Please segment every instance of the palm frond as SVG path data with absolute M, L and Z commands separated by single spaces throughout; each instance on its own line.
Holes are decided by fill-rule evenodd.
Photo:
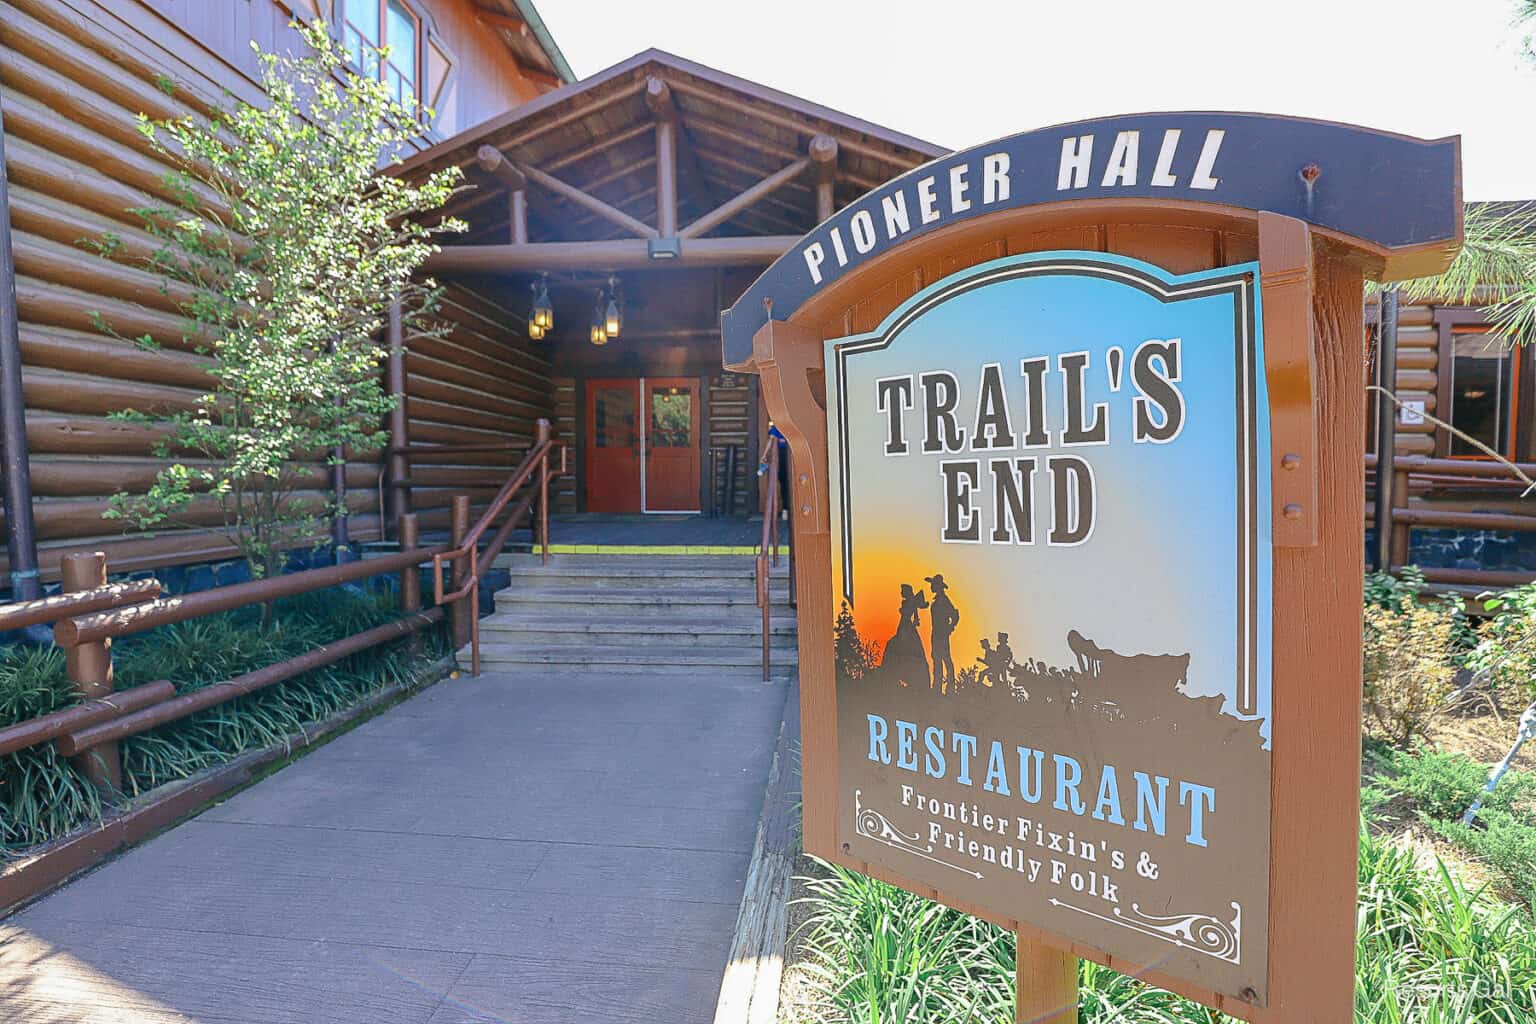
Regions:
M 1467 205 L 1464 217 L 1464 242 L 1461 251 L 1443 274 L 1403 282 L 1399 287 L 1404 298 L 1411 302 L 1431 300 L 1453 305 L 1483 306 L 1493 328 L 1515 343 L 1526 343 L 1536 338 L 1536 203 L 1528 203 L 1512 209 L 1480 205 Z M 1524 0 L 1531 9 L 1536 19 L 1536 0 Z
M 1484 305 L 1488 289 L 1518 289 L 1536 279 L 1536 204 L 1529 204 L 1511 211 L 1468 204 L 1465 210 L 1463 247 L 1452 263 L 1443 274 L 1403 282 L 1400 287 L 1404 298 L 1410 301 L 1433 299 L 1456 305 Z

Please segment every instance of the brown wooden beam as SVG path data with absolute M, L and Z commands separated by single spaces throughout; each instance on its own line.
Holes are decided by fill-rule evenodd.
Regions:
M 482 145 L 477 152 L 477 164 L 485 172 L 494 176 L 510 190 L 510 229 L 511 241 L 515 244 L 522 244 L 528 241 L 527 225 L 526 176 L 508 161 L 504 154 L 494 146 Z
M 683 228 L 679 233 L 680 238 L 695 238 L 750 207 L 805 171 L 811 164 L 810 158 L 802 158 L 790 164 L 733 197 Z
M 678 118 L 667 83 L 654 75 L 647 79 L 645 99 L 655 118 L 655 129 L 657 164 L 657 228 L 662 237 L 677 236 L 677 156 L 676 135 Z
M 530 28 L 524 20 L 518 17 L 501 12 L 477 7 L 476 14 L 482 21 L 493 27 L 508 30 L 523 38 L 530 38 L 532 33 Z
M 657 230 L 598 198 L 534 167 L 518 163 L 517 168 L 532 182 L 588 210 L 642 238 L 658 237 Z
M 720 138 L 735 145 L 745 147 L 777 158 L 796 159 L 802 154 L 792 148 L 757 137 L 718 122 L 690 116 L 690 129 Z M 842 179 L 867 191 L 879 187 L 885 181 L 845 172 Z
M 818 135 L 812 139 L 809 148 L 810 159 L 816 164 L 817 170 L 816 199 L 816 216 L 818 223 L 825 221 L 835 212 L 834 192 L 839 148 L 836 140 L 826 135 Z
M 680 256 L 672 259 L 651 259 L 645 239 L 632 239 L 586 242 L 531 243 L 523 245 L 447 246 L 426 260 L 424 271 L 441 275 L 534 272 L 542 270 L 606 270 L 691 268 L 713 266 L 768 265 L 801 239 L 798 235 L 763 236 L 692 239 L 683 242 Z
M 780 113 L 773 110 L 730 98 L 715 90 L 706 89 L 683 81 L 672 83 L 678 91 L 695 96 L 705 102 L 752 118 L 756 118 L 803 135 L 808 130 L 804 119 Z M 852 139 L 845 139 L 842 143 L 848 150 L 903 170 L 909 169 L 906 161 L 892 152 Z

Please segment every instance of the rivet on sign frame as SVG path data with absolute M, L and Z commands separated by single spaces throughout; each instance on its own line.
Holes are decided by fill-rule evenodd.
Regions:
M 1302 508 L 1299 504 L 1289 503 L 1282 508 L 1282 514 L 1286 519 L 1295 520 L 1300 519 L 1302 515 Z
M 1294 471 L 1300 467 L 1301 463 L 1301 456 L 1294 453 L 1288 453 L 1282 457 L 1280 464 L 1282 469 Z

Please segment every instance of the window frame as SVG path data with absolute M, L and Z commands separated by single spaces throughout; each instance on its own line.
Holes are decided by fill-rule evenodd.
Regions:
M 336 30 L 346 56 L 348 66 L 361 75 L 369 75 L 368 70 L 353 63 L 352 56 L 346 45 L 346 34 L 350 25 L 361 39 L 362 33 L 347 18 L 349 4 L 370 3 L 376 5 L 380 39 L 372 42 L 364 39 L 364 45 L 380 48 L 390 45 L 388 37 L 389 4 L 395 2 L 415 24 L 414 43 L 411 55 L 411 83 L 414 96 L 414 116 L 419 120 L 421 111 L 427 107 L 428 99 L 425 95 L 426 49 L 429 35 L 433 34 L 433 27 L 426 14 L 414 0 L 337 0 Z M 377 66 L 371 77 L 389 87 L 389 69 L 392 62 L 388 57 L 377 60 Z
M 1492 327 L 1481 307 L 1435 306 L 1432 311 L 1437 338 L 1436 415 L 1448 423 L 1454 423 L 1454 340 L 1457 334 L 1492 333 Z M 1502 454 L 1512 462 L 1531 462 L 1533 412 L 1536 412 L 1536 367 L 1533 363 L 1531 346 L 1516 346 L 1511 354 L 1511 375 L 1508 447 Z M 1435 457 L 1488 461 L 1488 456 L 1480 454 L 1452 455 L 1451 436 L 1444 428 L 1435 431 Z

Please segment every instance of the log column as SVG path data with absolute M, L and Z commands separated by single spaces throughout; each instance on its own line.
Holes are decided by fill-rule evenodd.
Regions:
M 420 565 L 414 564 L 401 569 L 399 604 L 402 617 L 406 617 L 419 611 L 421 607 L 421 590 Z M 419 546 L 419 532 L 416 514 L 405 514 L 400 517 L 398 528 L 399 547 L 403 551 L 413 550 Z M 408 643 L 408 650 L 413 656 L 419 652 L 420 642 L 418 633 L 412 633 Z
M 656 118 L 657 180 L 657 231 L 662 238 L 677 237 L 678 227 L 676 155 L 676 119 L 669 86 L 664 80 L 653 76 L 646 82 L 646 101 Z
M 388 362 L 387 373 L 389 391 L 395 403 L 389 414 L 388 423 L 390 452 L 386 467 L 386 489 L 388 493 L 385 524 L 381 524 L 381 531 L 386 528 L 389 521 L 399 522 L 400 518 L 411 511 L 410 489 L 404 486 L 408 470 L 408 463 L 403 451 L 409 444 L 406 400 L 402 310 L 398 299 L 390 303 L 387 328 Z
M 108 697 L 114 688 L 110 638 L 66 647 L 66 675 L 82 701 Z M 122 789 L 121 760 L 116 740 L 94 746 L 71 759 L 74 766 L 99 789 L 105 792 L 116 792 Z M 73 552 L 62 556 L 61 563 L 62 591 L 69 593 L 105 586 L 107 582 L 106 556 L 101 552 Z
M 450 547 L 456 548 L 462 545 L 470 529 L 470 496 L 462 494 L 452 496 L 451 506 Z M 472 611 L 470 598 L 466 596 L 455 602 L 449 610 L 454 648 L 456 652 L 469 643 Z M 454 560 L 452 564 L 452 591 L 463 587 L 469 576 L 469 560 L 467 555 Z
M 826 135 L 816 135 L 809 144 L 809 157 L 817 169 L 816 198 L 817 222 L 822 222 L 830 218 L 835 211 L 834 191 L 839 147 L 836 140 Z
M 3 476 L 0 487 L 7 524 L 7 543 L 12 601 L 24 601 L 40 598 L 29 464 L 27 445 L 15 284 L 15 274 L 10 225 L 10 206 L 5 162 L 3 113 L 0 113 L 0 447 L 3 451 Z

